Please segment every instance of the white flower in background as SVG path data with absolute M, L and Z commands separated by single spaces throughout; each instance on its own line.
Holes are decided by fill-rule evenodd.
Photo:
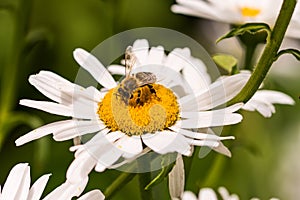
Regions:
M 214 0 L 176 0 L 177 4 L 173 5 L 171 9 L 174 13 L 178 13 L 188 15 L 199 17 L 230 24 L 240 24 L 258 22 L 263 22 L 268 24 L 272 27 L 274 24 L 279 13 L 281 5 L 283 1 L 281 0 L 228 0 L 224 1 Z M 300 36 L 300 20 L 298 11 L 300 6 L 298 4 L 297 8 L 292 18 L 290 26 L 287 32 L 287 36 L 299 38 Z
M 0 185 L 0 200 L 38 200 L 40 199 L 48 181 L 50 174 L 44 175 L 41 177 L 30 187 L 30 180 L 31 182 L 30 173 L 30 168 L 27 163 L 21 163 L 16 165 L 12 168 L 2 189 Z M 44 198 L 42 200 L 55 200 L 59 199 L 70 200 L 73 198 L 71 197 L 79 196 L 82 192 L 87 184 L 88 178 L 84 179 L 76 184 L 72 184 L 68 182 L 66 182 L 58 187 Z M 87 193 L 83 196 L 77 200 L 104 200 L 104 195 L 98 190 L 94 190 Z
M 199 190 L 198 198 L 197 199 L 196 195 L 189 191 L 185 191 L 182 196 L 181 200 L 218 200 L 217 195 L 212 188 L 203 188 Z M 220 193 L 221 199 L 222 200 L 239 200 L 239 196 L 235 194 L 229 194 L 229 193 L 225 187 L 219 187 L 218 190 L 219 195 Z M 257 198 L 252 198 L 249 200 L 260 200 Z M 270 200 L 279 200 L 276 198 L 270 198 Z
M 198 197 L 193 193 L 190 191 L 184 191 L 185 180 L 185 176 L 184 165 L 181 154 L 177 156 L 176 162 L 172 170 L 169 174 L 169 191 L 171 199 L 172 200 L 218 200 L 217 195 L 213 189 L 211 188 L 204 188 L 200 189 L 198 196 Z M 219 195 L 220 195 L 222 200 L 239 200 L 239 197 L 235 194 L 229 194 L 229 193 L 225 187 L 219 187 L 218 190 Z M 251 198 L 251 200 L 260 200 L 257 198 Z M 272 200 L 277 200 L 279 199 L 273 198 L 269 199 Z
M 198 59 L 192 57 L 188 48 L 174 50 L 166 55 L 162 46 L 150 48 L 146 40 L 137 40 L 133 45 L 133 52 L 136 57 L 136 64 L 133 69 L 133 73 L 140 71 L 153 72 L 157 77 L 157 82 L 140 87 L 134 91 L 127 105 L 121 100 L 122 95 L 118 93 L 120 86 L 102 64 L 91 54 L 82 49 L 75 49 L 74 54 L 75 60 L 95 78 L 104 88 L 100 91 L 93 87 L 84 88 L 72 83 L 49 71 L 42 71 L 38 74 L 30 76 L 29 82 L 46 96 L 56 102 L 25 100 L 21 100 L 19 104 L 45 111 L 54 114 L 71 117 L 72 119 L 55 122 L 38 128 L 19 138 L 16 142 L 18 146 L 52 133 L 55 141 L 63 141 L 91 133 L 97 133 L 85 144 L 75 146 L 70 149 L 75 152 L 75 159 L 70 166 L 67 173 L 67 179 L 73 182 L 85 178 L 94 167 L 96 171 L 103 171 L 107 168 L 113 168 L 120 165 L 120 160 L 126 163 L 151 150 L 160 154 L 175 152 L 188 156 L 192 154 L 192 146 L 207 146 L 230 157 L 230 152 L 220 141 L 226 139 L 233 139 L 233 136 L 223 137 L 216 136 L 210 127 L 222 126 L 239 123 L 242 119 L 241 115 L 234 112 L 240 109 L 244 104 L 240 103 L 227 107 L 214 110 L 214 108 L 224 104 L 235 96 L 245 84 L 249 78 L 249 74 L 239 74 L 224 78 L 211 84 L 204 64 Z M 124 73 L 124 66 L 113 65 L 108 68 L 112 73 Z

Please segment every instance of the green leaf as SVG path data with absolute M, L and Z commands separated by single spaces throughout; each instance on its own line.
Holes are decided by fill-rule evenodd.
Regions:
M 279 51 L 279 54 L 278 52 L 274 60 L 275 62 L 281 55 L 286 54 L 290 54 L 294 56 L 299 62 L 300 60 L 300 51 L 296 49 L 286 49 Z
M 175 164 L 176 163 L 171 161 L 175 161 L 176 159 L 177 154 L 172 153 L 170 154 L 165 155 L 161 162 L 161 166 L 163 166 L 161 170 L 158 174 L 149 184 L 145 186 L 145 190 L 149 190 L 150 189 L 154 186 L 158 184 L 163 181 L 165 177 L 167 177 L 170 172 L 173 168 Z M 172 163 L 166 166 L 165 167 L 165 163 L 171 163 L 169 162 L 173 162 Z
M 262 23 L 249 23 L 245 24 L 238 26 L 234 28 L 226 34 L 217 39 L 216 43 L 217 43 L 224 39 L 230 38 L 236 36 L 242 35 L 247 32 L 253 34 L 264 31 L 268 33 L 268 36 L 270 36 L 271 32 L 271 30 L 268 24 Z
M 237 60 L 234 56 L 226 54 L 216 54 L 218 55 L 214 55 L 213 58 L 214 62 L 218 65 L 217 66 L 227 71 L 229 75 L 238 73 Z

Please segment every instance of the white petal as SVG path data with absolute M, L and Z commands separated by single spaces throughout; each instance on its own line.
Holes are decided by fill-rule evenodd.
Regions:
M 90 87 L 86 88 L 86 91 L 89 96 L 93 97 L 93 98 L 95 102 L 100 102 L 100 100 L 102 100 L 106 93 L 104 92 L 100 92 L 99 90 L 92 86 L 88 86 Z
M 206 88 L 207 89 L 211 83 L 211 80 L 209 75 L 206 70 L 206 67 L 202 61 L 198 59 L 196 59 L 190 56 L 188 59 L 190 60 L 192 66 L 185 66 L 182 71 L 182 74 L 184 78 L 192 89 L 193 91 L 197 91 L 202 90 Z
M 201 128 L 212 127 L 228 125 L 235 124 L 241 122 L 242 118 L 242 115 L 235 113 L 223 113 L 217 112 L 211 111 L 213 112 L 207 111 L 209 112 L 198 113 L 198 116 L 195 118 L 191 118 L 184 120 L 181 121 L 181 127 L 184 128 Z
M 35 75 L 31 75 L 29 78 L 29 82 L 34 86 L 43 94 L 47 97 L 59 103 L 64 103 L 66 104 L 71 102 L 71 99 L 69 95 L 65 95 L 62 93 L 62 89 L 65 88 L 73 88 L 74 84 L 71 83 L 66 80 L 62 81 L 61 79 L 63 79 L 61 76 L 58 80 L 58 78 L 52 78 L 52 77 L 54 73 L 44 71 L 44 73 L 40 72 L 39 74 Z
M 180 199 L 181 195 L 182 196 L 184 189 L 185 180 L 185 176 L 184 165 L 182 157 L 179 153 L 177 156 L 177 157 L 175 165 L 172 170 L 169 174 L 169 190 L 171 198 L 176 198 Z
M 219 186 L 218 191 L 223 199 L 234 200 L 239 200 L 239 197 L 235 194 L 231 194 L 231 196 L 225 187 L 220 187 Z
M 181 0 L 177 0 L 177 4 L 178 3 L 180 4 L 175 7 L 172 7 L 172 11 L 176 13 L 178 13 L 190 15 L 194 16 L 207 18 L 209 19 L 216 20 L 220 19 L 219 15 L 221 14 L 222 10 L 217 9 L 216 7 L 205 1 L 195 1 L 191 0 L 187 1 Z M 193 12 L 189 12 L 189 10 L 186 10 L 182 8 L 188 8 L 191 10 L 196 10 Z M 223 18 L 222 21 L 226 19 Z M 227 15 L 228 17 L 228 12 Z
M 284 104 L 291 105 L 295 104 L 295 101 L 289 96 L 283 93 L 278 91 L 266 90 L 260 90 L 256 92 L 253 97 L 255 99 L 260 99 L 270 102 L 268 103 L 277 104 Z
M 23 99 L 24 100 L 20 100 L 20 105 L 21 105 L 42 110 L 49 113 L 64 116 L 72 116 L 72 108 L 69 107 L 64 105 L 58 104 L 53 102 L 43 101 L 39 101 Z
M 104 130 L 96 134 L 93 138 L 83 145 L 77 148 L 75 155 L 75 160 L 71 164 L 67 172 L 67 179 L 71 182 L 75 182 L 87 176 L 90 172 L 99 162 L 101 166 L 105 166 L 107 164 L 111 164 L 108 162 L 113 162 L 121 155 L 117 152 L 110 157 L 105 156 L 109 150 L 110 153 L 111 149 L 118 149 L 111 143 L 123 136 L 117 132 L 110 133 L 106 135 L 106 128 Z
M 125 67 L 121 65 L 112 65 L 108 66 L 108 71 L 112 74 L 121 75 L 125 76 Z
M 57 131 L 53 132 L 53 138 L 57 141 L 63 141 L 75 138 L 75 137 L 83 135 L 88 133 L 92 133 L 97 132 L 105 128 L 107 126 L 99 121 L 85 121 L 87 120 L 81 121 L 75 120 L 71 120 L 70 122 L 70 126 L 64 128 Z
M 173 127 L 168 127 L 172 130 L 187 137 L 194 138 L 192 139 L 208 140 L 212 140 L 217 141 L 229 139 L 234 139 L 234 137 L 232 136 L 222 137 L 212 134 L 196 132 L 188 130 L 182 129 L 177 129 Z
M 250 75 L 241 73 L 236 75 L 225 77 L 216 81 L 211 85 L 210 85 L 209 89 L 193 94 L 182 97 L 179 101 L 180 106 L 182 111 L 208 110 L 227 102 L 239 93 L 249 79 Z
M 223 115 L 232 113 L 238 110 L 243 107 L 244 104 L 242 103 L 238 103 L 231 106 L 223 108 L 224 109 L 219 109 L 208 111 L 189 112 L 186 112 L 184 111 L 180 113 L 181 118 L 188 118 L 186 119 L 194 118 L 198 118 L 198 119 L 206 116 L 213 115 Z
M 160 154 L 164 154 L 172 152 L 177 152 L 184 155 L 189 155 L 191 152 L 191 148 L 189 144 L 187 142 L 185 137 L 177 133 L 169 131 L 160 131 L 162 132 L 157 132 L 154 134 L 150 134 L 142 135 L 142 139 L 145 144 L 154 151 Z
M 191 145 L 198 146 L 206 146 L 212 148 L 218 147 L 220 143 L 219 141 L 205 140 L 196 140 L 188 138 L 186 138 L 187 142 Z
M 145 64 L 148 56 L 149 46 L 149 45 L 148 41 L 144 39 L 139 39 L 141 40 L 136 40 L 133 45 L 132 50 L 133 51 L 135 56 L 136 56 L 138 64 Z
M 93 190 L 89 192 L 79 198 L 78 200 L 104 200 L 105 198 L 105 197 L 101 191 L 99 190 Z
M 144 148 L 142 152 L 139 154 L 129 159 L 125 159 L 124 161 L 116 163 L 115 164 L 110 166 L 109 168 L 111 169 L 115 169 L 120 167 L 135 160 L 140 157 L 146 154 L 152 150 L 148 147 L 147 147 L 145 148 Z
M 161 46 L 157 46 L 159 47 L 153 47 L 150 49 L 147 61 L 145 64 L 159 64 L 161 65 L 163 61 L 165 55 L 164 50 L 165 49 Z
M 121 157 L 123 152 L 117 148 L 112 144 L 110 145 L 106 145 L 105 149 L 97 159 L 98 160 L 97 164 L 95 168 L 95 171 L 100 172 L 104 171 L 105 169 L 110 167 L 111 166 Z
M 72 117 L 82 119 L 95 119 L 99 118 L 98 114 L 97 113 L 98 107 L 98 103 L 94 102 L 92 102 L 88 99 L 82 98 L 76 98 L 78 99 L 73 99 L 72 112 Z
M 117 85 L 113 78 L 102 64 L 95 56 L 84 50 L 79 48 L 78 48 L 74 50 L 73 54 L 74 58 L 78 63 L 80 65 L 92 75 L 95 79 L 100 84 L 104 87 L 110 89 L 116 87 Z
M 19 146 L 29 142 L 40 138 L 52 133 L 54 134 L 54 138 L 61 140 L 71 138 L 90 132 L 86 129 L 86 126 L 91 127 L 90 131 L 92 132 L 94 130 L 98 129 L 102 129 L 102 124 L 96 124 L 96 122 L 92 121 L 86 121 L 68 120 L 64 120 L 62 121 L 54 122 L 43 126 L 36 129 L 22 136 L 15 141 L 16 145 Z M 82 127 L 83 132 L 79 132 L 79 131 Z M 73 134 L 74 132 L 73 137 L 72 136 L 72 131 L 74 131 Z M 77 133 L 75 132 L 78 131 Z
M 81 98 L 88 100 L 92 103 L 94 102 L 98 103 L 103 97 L 104 96 L 102 92 L 98 92 L 100 91 L 95 88 L 96 87 L 90 86 L 88 88 L 84 88 L 80 86 L 76 85 L 73 86 L 75 87 L 64 87 L 60 89 L 63 93 L 64 95 L 68 95 L 70 103 L 68 104 L 64 104 L 67 105 L 71 104 L 75 101 Z
M 251 99 L 253 100 L 248 101 L 243 108 L 244 110 L 253 111 L 257 110 L 258 112 L 266 118 L 268 118 L 272 116 L 272 112 L 273 114 L 275 111 L 275 109 L 273 105 L 271 104 L 266 104 L 265 102 L 257 101 L 255 99 Z
M 106 135 L 106 138 L 102 139 L 101 140 L 102 143 L 98 142 L 97 141 L 98 145 L 101 145 L 101 147 L 96 147 L 98 152 L 98 153 L 96 156 L 98 161 L 96 166 L 95 169 L 96 171 L 101 172 L 112 165 L 122 156 L 123 153 L 124 152 L 119 149 L 116 146 L 114 142 L 114 141 L 118 140 L 117 141 L 122 137 L 124 136 L 124 134 L 120 132 L 113 132 Z
M 142 144 L 141 138 L 136 136 L 131 136 L 124 135 L 123 137 L 118 140 L 115 144 L 116 147 L 123 152 L 123 157 L 127 158 L 131 158 L 142 152 L 143 149 Z
M 95 166 L 97 162 L 97 160 L 87 151 L 82 151 L 79 156 L 76 157 L 70 165 L 67 171 L 67 172 L 66 176 L 68 181 L 72 184 L 76 184 L 87 177 L 88 177 L 88 175 Z
M 292 105 L 295 103 L 293 99 L 287 95 L 281 92 L 269 90 L 258 90 L 253 96 L 243 107 L 244 110 L 252 111 L 256 110 L 260 113 L 265 117 L 271 117 L 272 113 L 275 113 L 275 107 L 271 104 L 283 104 Z
M 182 48 L 177 48 L 175 49 L 169 53 L 164 64 L 164 65 L 169 67 L 173 70 L 177 72 L 178 72 L 184 68 L 186 66 L 190 66 L 189 59 L 186 58 L 190 57 L 190 49 L 186 48 L 180 49 Z
M 97 172 L 101 172 L 105 171 L 108 167 L 99 162 L 98 162 L 95 167 L 95 171 Z
M 42 176 L 37 180 L 35 182 L 30 189 L 29 193 L 28 198 L 27 200 L 38 200 L 40 199 L 45 188 L 51 174 L 47 174 Z
M 196 196 L 196 195 L 189 191 L 185 191 L 182 196 L 181 200 L 198 200 Z M 201 200 L 200 198 L 199 200 Z
M 44 198 L 43 200 L 54 200 L 61 199 L 68 200 L 75 196 L 77 197 L 82 193 L 86 186 L 88 182 L 88 177 L 86 177 L 76 182 L 78 183 L 72 183 L 67 180 L 65 180 L 67 181 L 58 187 Z
M 202 188 L 199 192 L 198 198 L 202 200 L 218 200 L 218 199 L 214 191 L 210 188 Z
M 9 199 L 20 200 L 25 198 L 23 197 L 27 197 L 29 191 L 30 185 L 30 168 L 27 163 L 22 163 L 14 166 L 11 170 L 7 178 L 2 190 L 1 199 Z
M 221 142 L 218 143 L 220 144 L 216 147 L 213 147 L 212 149 L 217 152 L 229 157 L 231 157 L 232 154 L 231 153 L 229 149 Z

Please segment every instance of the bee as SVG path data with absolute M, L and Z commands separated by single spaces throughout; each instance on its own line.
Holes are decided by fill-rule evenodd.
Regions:
M 149 87 L 151 93 L 155 93 L 155 91 L 152 85 L 149 85 L 155 83 L 157 79 L 155 75 L 153 73 L 149 72 L 139 72 L 135 74 L 131 74 L 132 68 L 136 61 L 136 58 L 132 52 L 132 47 L 130 46 L 126 49 L 125 54 L 125 77 L 120 84 L 120 86 L 117 91 L 117 94 L 126 105 L 128 105 L 130 99 L 133 98 L 133 94 L 135 90 L 141 87 L 145 86 Z M 136 102 L 138 105 L 140 102 L 141 90 L 138 90 L 138 94 Z

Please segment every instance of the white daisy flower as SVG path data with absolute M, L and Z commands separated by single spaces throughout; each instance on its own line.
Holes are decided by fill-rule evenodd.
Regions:
M 184 173 L 185 175 L 184 168 L 184 164 L 181 155 L 179 155 L 176 160 L 175 166 L 174 166 L 172 170 L 169 174 L 169 192 L 172 200 L 218 200 L 217 195 L 213 189 L 211 188 L 204 188 L 200 189 L 198 196 L 198 198 L 193 192 L 189 191 L 184 191 L 185 180 Z M 218 192 L 220 195 L 222 200 L 239 200 L 239 199 L 238 195 L 234 194 L 229 194 L 229 193 L 225 187 L 220 187 L 218 188 Z M 257 198 L 251 198 L 251 200 L 260 200 Z M 279 200 L 276 198 L 272 198 L 269 200 Z
M 182 196 L 181 200 L 218 200 L 217 195 L 213 189 L 209 188 L 201 188 L 199 192 L 198 197 L 193 193 L 189 191 L 185 191 Z M 219 187 L 218 190 L 219 195 L 220 193 L 221 199 L 222 200 L 239 200 L 239 196 L 235 194 L 229 194 L 228 190 L 224 187 Z M 249 200 L 260 200 L 257 198 L 252 198 Z M 276 198 L 270 198 L 270 200 L 279 200 Z
M 242 88 L 249 78 L 249 74 L 240 74 L 224 78 L 211 84 L 204 64 L 198 59 L 192 57 L 188 48 L 174 50 L 166 55 L 162 46 L 149 48 L 147 40 L 137 40 L 133 45 L 132 50 L 136 60 L 132 73 L 143 72 L 153 72 L 157 78 L 156 82 L 139 87 L 131 93 L 131 97 L 127 96 L 128 102 L 124 101 L 126 95 L 120 92 L 124 87 L 124 83 L 118 84 L 104 66 L 91 54 L 82 49 L 75 49 L 74 54 L 75 60 L 97 80 L 104 88 L 100 91 L 93 87 L 84 88 L 68 81 L 61 77 L 49 71 L 42 71 L 38 74 L 30 76 L 29 82 L 46 96 L 56 102 L 25 100 L 21 100 L 19 104 L 45 111 L 54 114 L 71 117 L 72 119 L 51 123 L 34 130 L 19 138 L 16 142 L 17 146 L 42 137 L 49 134 L 53 134 L 53 138 L 58 141 L 68 140 L 73 138 L 91 133 L 96 133 L 91 139 L 84 144 L 75 146 L 70 149 L 75 152 L 75 159 L 70 166 L 67 173 L 67 179 L 73 181 L 80 180 L 87 176 L 94 167 L 96 171 L 101 171 L 118 166 L 124 162 L 128 162 L 151 150 L 159 154 L 165 154 L 173 152 L 188 156 L 192 154 L 192 146 L 207 146 L 230 157 L 230 152 L 220 141 L 226 139 L 233 139 L 233 136 L 221 137 L 214 134 L 212 127 L 228 125 L 239 123 L 242 119 L 241 115 L 234 112 L 243 107 L 242 103 L 223 108 L 213 109 L 225 103 L 236 95 Z M 113 65 L 108 68 L 112 74 L 124 74 L 125 70 L 124 66 Z
M 178 13 L 188 15 L 199 17 L 230 24 L 240 24 L 258 22 L 263 22 L 269 24 L 272 28 L 278 15 L 283 1 L 281 0 L 229 0 L 225 1 L 211 0 L 203 1 L 205 0 L 176 0 L 177 4 L 172 6 L 171 9 L 174 13 Z M 291 24 L 287 32 L 287 36 L 299 38 L 300 36 L 300 22 L 299 15 L 295 13 L 291 21 Z
M 48 181 L 50 174 L 44 175 L 41 177 L 30 187 L 30 168 L 27 163 L 21 163 L 14 166 L 10 172 L 4 185 L 1 191 L 1 185 L 0 188 L 0 200 L 38 200 L 40 199 Z M 80 195 L 84 189 L 88 181 L 88 178 L 83 179 L 85 180 L 80 181 L 76 184 L 72 184 L 68 181 L 58 187 L 44 198 L 42 200 L 55 200 L 59 199 L 70 200 L 74 197 Z M 87 193 L 83 196 L 77 200 L 88 200 L 92 199 L 97 200 L 103 200 L 104 196 L 100 190 L 94 190 Z

